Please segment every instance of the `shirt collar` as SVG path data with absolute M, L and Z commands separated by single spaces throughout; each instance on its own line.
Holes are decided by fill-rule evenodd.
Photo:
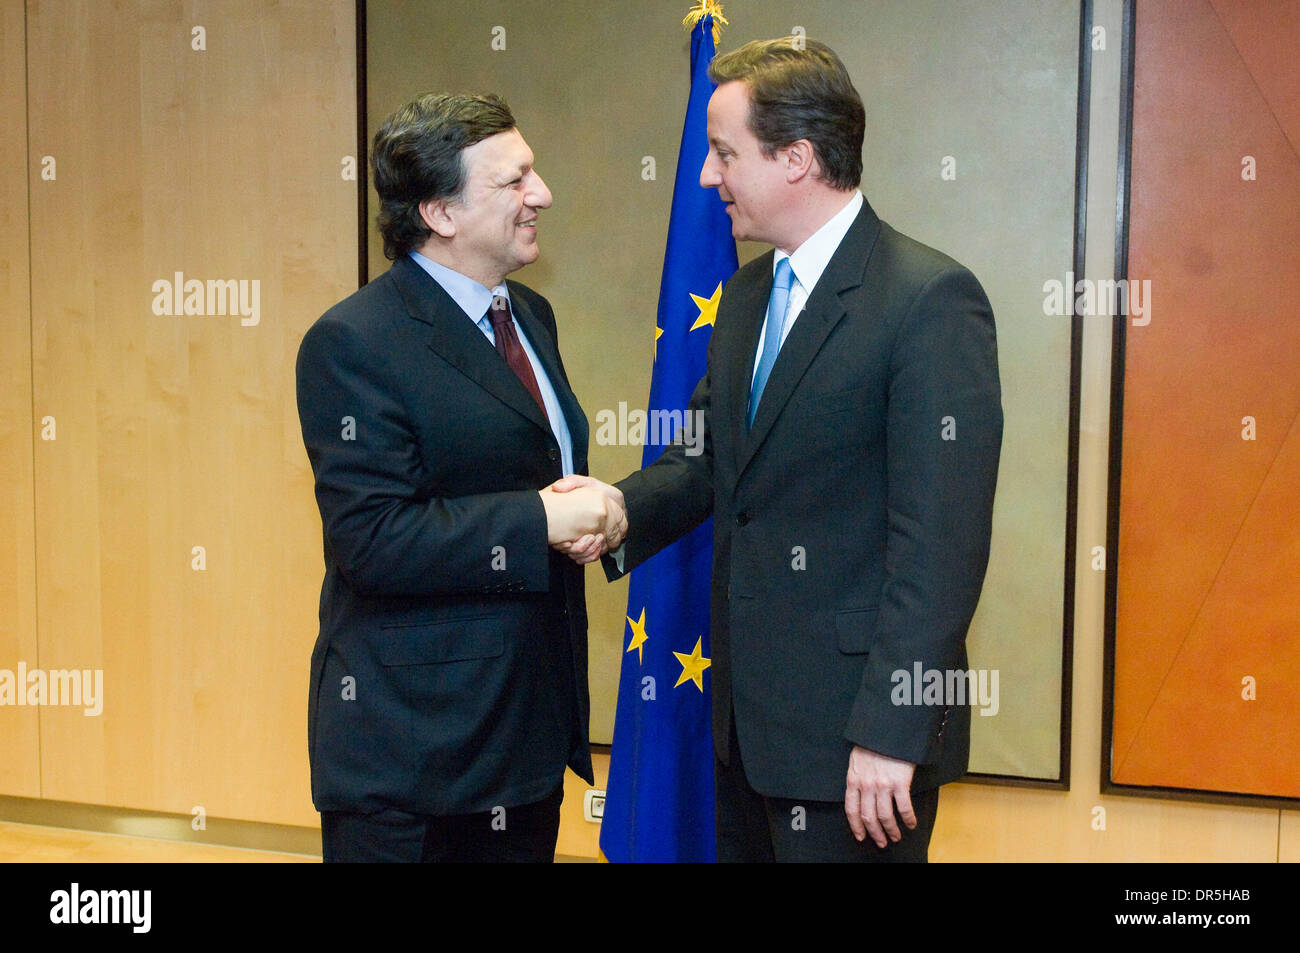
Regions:
M 862 207 L 864 200 L 861 191 L 855 190 L 853 195 L 841 210 L 834 215 L 796 249 L 791 256 L 777 249 L 773 263 L 773 271 L 783 258 L 789 257 L 792 271 L 807 295 L 811 296 L 813 289 Z
M 426 257 L 416 251 L 411 251 L 408 255 L 430 275 L 468 316 L 477 324 L 484 320 L 494 297 L 500 295 L 509 301 L 508 291 L 504 282 L 493 289 L 488 289 L 477 281 Z

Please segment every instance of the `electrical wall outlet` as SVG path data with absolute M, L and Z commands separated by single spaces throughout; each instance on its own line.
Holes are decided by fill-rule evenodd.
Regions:
M 584 819 L 590 822 L 599 823 L 603 817 L 606 792 L 602 790 L 589 789 L 585 792 L 584 803 Z

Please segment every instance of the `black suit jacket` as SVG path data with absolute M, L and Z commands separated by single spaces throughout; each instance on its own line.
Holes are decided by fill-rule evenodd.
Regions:
M 1002 422 L 993 315 L 975 276 L 952 259 L 893 230 L 865 203 L 791 329 L 770 375 L 751 431 L 745 425 L 753 365 L 772 282 L 772 252 L 745 265 L 728 282 L 719 305 L 706 374 L 692 397 L 691 409 L 705 413 L 704 451 L 693 457 L 672 446 L 654 464 L 617 484 L 626 496 L 629 528 L 623 568 L 632 569 L 713 513 L 714 536 L 711 611 L 713 726 L 717 756 L 727 762 L 729 722 L 733 712 L 744 767 L 752 787 L 770 797 L 842 800 L 849 754 L 854 744 L 918 764 L 912 790 L 922 791 L 963 775 L 968 765 L 970 708 L 959 704 L 894 705 L 897 671 L 967 669 L 965 637 L 979 596 L 987 562 Z M 607 574 L 618 574 L 607 556 Z
M 320 632 L 311 660 L 309 736 L 313 800 L 317 809 L 368 812 L 388 807 L 419 813 L 458 814 L 529 803 L 553 793 L 567 764 L 589 781 L 593 778 L 588 743 L 586 619 L 582 569 L 548 547 L 545 513 L 536 490 L 563 475 L 559 444 L 534 400 L 484 335 L 432 278 L 407 256 L 324 314 L 304 336 L 297 363 L 299 413 L 323 525 L 325 572 L 320 604 Z M 508 282 L 514 312 L 559 397 L 572 438 L 575 469 L 585 474 L 588 431 L 585 416 L 569 386 L 558 352 L 554 317 L 546 300 L 521 284 Z

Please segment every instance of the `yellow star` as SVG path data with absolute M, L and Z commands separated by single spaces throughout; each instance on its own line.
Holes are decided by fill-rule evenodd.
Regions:
M 719 283 L 711 298 L 705 299 L 691 293 L 690 296 L 700 310 L 699 316 L 690 329 L 692 331 L 707 325 L 711 326 L 715 324 L 717 310 L 722 290 L 722 283 Z
M 679 687 L 688 680 L 693 681 L 702 694 L 703 688 L 702 673 L 712 664 L 710 659 L 701 657 L 702 637 L 697 639 L 696 645 L 690 655 L 672 652 L 684 668 L 674 687 Z
M 663 335 L 663 330 L 657 326 L 655 327 L 654 350 L 654 360 L 657 360 L 657 345 L 658 339 Z
M 643 606 L 639 620 L 635 621 L 628 617 L 627 620 L 633 632 L 631 641 L 626 651 L 629 652 L 636 648 L 638 654 L 638 662 L 641 663 L 643 659 L 642 654 L 642 646 L 647 641 L 648 637 L 645 631 L 645 610 Z

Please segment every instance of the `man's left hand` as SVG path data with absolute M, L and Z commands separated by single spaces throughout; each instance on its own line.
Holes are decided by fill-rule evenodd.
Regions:
M 859 746 L 854 746 L 850 758 L 846 781 L 845 812 L 855 838 L 860 842 L 869 834 L 878 848 L 885 849 L 888 841 L 897 842 L 903 837 L 895 817 L 895 803 L 898 814 L 909 829 L 914 829 L 917 824 L 910 797 L 910 787 L 915 768 L 914 764 L 877 753 Z

